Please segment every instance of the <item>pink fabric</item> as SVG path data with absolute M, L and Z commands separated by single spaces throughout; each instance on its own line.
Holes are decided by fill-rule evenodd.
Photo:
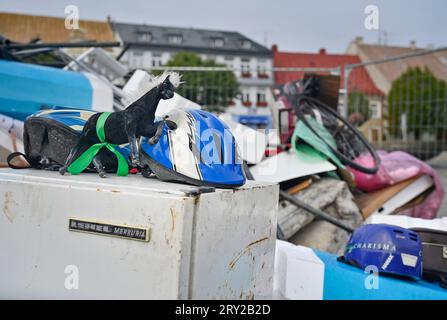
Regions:
M 438 173 L 426 163 L 405 152 L 399 151 L 388 153 L 384 151 L 379 151 L 378 153 L 381 160 L 381 164 L 378 172 L 373 175 L 363 173 L 351 168 L 348 169 L 354 174 L 356 184 L 358 188 L 364 191 L 369 192 L 375 191 L 407 179 L 424 174 L 428 174 L 433 178 L 435 185 L 435 191 L 428 196 L 423 203 L 400 213 L 410 216 L 431 219 L 435 218 L 444 198 L 444 189 Z M 373 161 L 370 155 L 365 155 L 356 159 L 355 162 L 368 166 L 372 166 Z

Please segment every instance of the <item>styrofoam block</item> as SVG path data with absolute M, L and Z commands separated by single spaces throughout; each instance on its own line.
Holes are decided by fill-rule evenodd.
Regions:
M 274 271 L 273 296 L 274 299 L 307 300 L 323 300 L 324 275 L 325 266 L 312 249 L 305 247 L 295 245 L 285 241 L 277 240 L 276 244 L 275 267 Z

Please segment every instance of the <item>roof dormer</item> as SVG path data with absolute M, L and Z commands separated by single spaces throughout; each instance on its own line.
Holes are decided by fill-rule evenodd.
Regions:
M 242 39 L 240 42 L 240 44 L 241 48 L 246 49 L 251 49 L 252 45 L 251 41 L 250 41 L 246 39 Z
M 173 34 L 168 34 L 168 42 L 171 44 L 181 44 L 183 41 L 183 36 L 181 34 L 177 33 L 171 33 Z
M 138 41 L 143 42 L 151 42 L 152 38 L 152 33 L 148 31 L 138 31 L 137 33 L 137 37 Z
M 211 46 L 217 48 L 219 48 L 224 47 L 225 43 L 225 42 L 224 38 L 220 37 L 215 37 L 211 38 Z

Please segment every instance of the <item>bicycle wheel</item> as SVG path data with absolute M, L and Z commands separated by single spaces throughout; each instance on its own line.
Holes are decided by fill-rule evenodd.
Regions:
M 334 110 L 317 99 L 309 96 L 300 95 L 294 104 L 294 109 L 298 119 L 304 123 L 317 137 L 323 141 L 340 160 L 344 164 L 363 173 L 374 174 L 378 171 L 380 164 L 380 159 L 374 148 L 363 136 L 358 130 L 342 117 Z M 310 117 L 314 118 L 319 123 L 324 126 L 327 131 L 332 135 L 336 143 L 336 147 L 329 143 L 318 133 L 318 129 L 314 127 L 308 119 Z M 359 157 L 369 155 L 373 161 L 372 165 L 368 167 L 355 162 Z

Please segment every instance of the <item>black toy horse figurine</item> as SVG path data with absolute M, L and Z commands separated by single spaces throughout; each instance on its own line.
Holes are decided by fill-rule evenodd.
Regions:
M 116 145 L 130 143 L 131 155 L 131 167 L 140 167 L 138 144 L 138 139 L 142 136 L 149 137 L 152 144 L 157 143 L 162 131 L 163 124 L 165 123 L 174 129 L 176 124 L 168 120 L 163 119 L 158 126 L 154 125 L 155 114 L 158 104 L 161 99 L 167 100 L 173 97 L 175 88 L 179 86 L 181 77 L 178 73 L 172 72 L 166 72 L 157 77 L 152 77 L 150 83 L 133 94 L 137 99 L 124 110 L 111 113 L 104 123 L 105 142 Z M 90 117 L 83 129 L 79 142 L 70 152 L 63 167 L 59 171 L 63 176 L 71 164 L 88 149 L 93 145 L 101 142 L 97 134 L 96 127 L 98 120 L 102 113 L 97 113 Z M 102 178 L 106 177 L 105 169 L 101 161 L 100 152 L 92 159 L 93 166 Z

